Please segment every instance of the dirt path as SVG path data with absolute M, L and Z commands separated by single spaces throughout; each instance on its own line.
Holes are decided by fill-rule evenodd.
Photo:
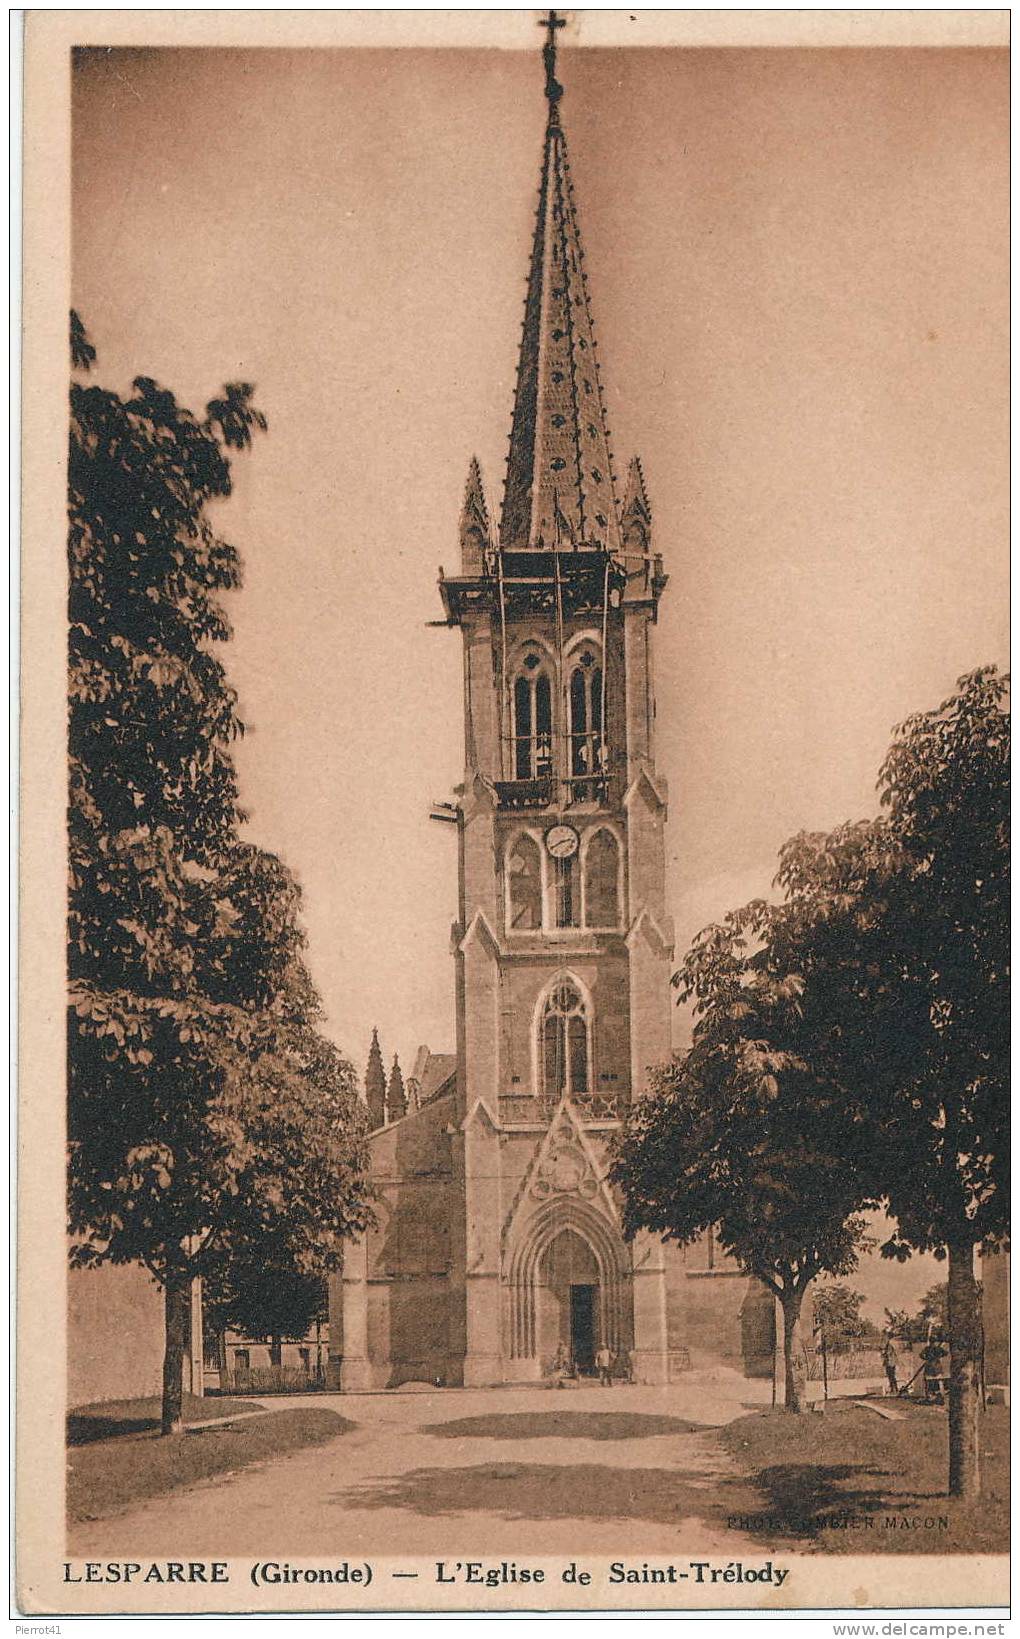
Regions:
M 242 1557 L 264 1553 L 355 1558 L 399 1554 L 430 1556 L 577 1553 L 616 1555 L 631 1546 L 645 1556 L 690 1550 L 718 1556 L 748 1551 L 748 1538 L 728 1525 L 729 1516 L 760 1511 L 762 1501 L 718 1444 L 713 1430 L 748 1410 L 756 1389 L 742 1379 L 702 1381 L 693 1376 L 667 1388 L 465 1390 L 314 1398 L 315 1405 L 333 1407 L 357 1424 L 356 1430 L 330 1443 L 193 1486 L 105 1520 L 78 1524 L 70 1533 L 69 1552 L 78 1557 Z

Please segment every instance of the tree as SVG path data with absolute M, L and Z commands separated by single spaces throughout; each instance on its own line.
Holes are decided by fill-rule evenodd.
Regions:
M 299 888 L 281 861 L 240 840 L 236 776 L 230 747 L 242 727 L 224 669 L 209 647 L 230 635 L 219 595 L 240 583 L 239 555 L 214 531 L 207 508 L 232 489 L 227 451 L 245 448 L 265 419 L 252 407 L 250 386 L 228 386 L 199 421 L 147 378 L 137 379 L 131 399 L 73 383 L 69 472 L 69 972 L 68 1085 L 69 1209 L 76 1264 L 143 1262 L 164 1289 L 166 1318 L 162 1431 L 178 1428 L 190 1284 L 230 1260 L 232 1245 L 285 1244 L 297 1269 L 318 1270 L 337 1262 L 343 1239 L 366 1225 L 363 1130 L 353 1071 L 318 1030 L 320 1006 L 304 961 Z M 95 353 L 77 317 L 72 319 L 72 362 L 88 369 Z
M 364 1166 L 354 1078 L 334 1050 L 302 1025 L 199 1000 L 140 1002 L 124 993 L 101 993 L 82 986 L 72 992 L 77 1031 L 71 1048 L 74 1076 L 70 1124 L 72 1225 L 80 1237 L 74 1254 L 78 1263 L 142 1261 L 165 1292 L 164 1433 L 178 1426 L 190 1283 L 198 1276 L 212 1277 L 262 1244 L 286 1247 L 289 1266 L 300 1274 L 338 1267 L 344 1240 L 365 1228 Z
M 879 777 L 883 817 L 825 835 L 802 834 L 784 848 L 778 880 L 787 895 L 784 917 L 788 955 L 802 975 L 818 1014 L 828 1015 L 827 1046 L 833 1077 L 853 1091 L 873 1140 L 868 1174 L 898 1224 L 882 1253 L 899 1259 L 921 1250 L 948 1258 L 949 1410 L 949 1490 L 965 1497 L 979 1492 L 980 1322 L 973 1250 L 980 1242 L 999 1244 L 1008 1232 L 1008 1036 L 1009 1030 L 1008 679 L 990 666 L 960 678 L 954 696 L 899 725 Z
M 945 1336 L 948 1330 L 948 1282 L 940 1282 L 931 1287 L 924 1296 L 919 1307 L 918 1320 L 923 1330 L 922 1335 L 926 1335 L 930 1327 Z
M 796 1412 L 802 1407 L 797 1367 L 799 1319 L 805 1294 L 818 1274 L 845 1275 L 855 1268 L 866 1225 L 857 1212 L 867 1202 L 856 1161 L 857 1134 L 852 1115 L 805 1051 L 810 1045 L 798 975 L 777 963 L 771 941 L 772 908 L 759 900 L 700 933 L 676 978 L 683 999 L 695 1003 L 692 1048 L 653 1075 L 651 1092 L 634 1106 L 616 1143 L 610 1176 L 623 1192 L 625 1233 L 647 1228 L 685 1245 L 713 1227 L 720 1245 L 779 1300 L 783 1315 L 786 1409 Z
M 905 1343 L 911 1345 L 919 1341 L 922 1334 L 916 1330 L 916 1320 L 909 1316 L 905 1309 L 891 1309 L 887 1307 L 884 1311 L 885 1317 L 885 1331 L 890 1337 L 898 1338 Z
M 282 1339 L 302 1340 L 312 1325 L 325 1319 L 328 1312 L 328 1281 L 319 1273 L 304 1274 L 296 1270 L 286 1240 L 274 1245 L 263 1240 L 248 1248 L 235 1239 L 232 1245 L 230 1262 L 204 1285 L 205 1312 L 218 1333 L 230 1328 L 247 1338 L 271 1343 L 275 1358 Z
M 948 1337 L 948 1282 L 940 1282 L 931 1287 L 924 1296 L 915 1314 L 911 1316 L 904 1310 L 886 1310 L 887 1329 L 908 1343 L 915 1344 L 925 1341 L 932 1332 L 942 1338 Z M 981 1286 L 978 1281 L 979 1296 Z
M 815 1325 L 829 1350 L 837 1351 L 869 1335 L 871 1328 L 861 1312 L 865 1299 L 863 1294 L 842 1283 L 824 1283 L 816 1289 L 813 1299 Z

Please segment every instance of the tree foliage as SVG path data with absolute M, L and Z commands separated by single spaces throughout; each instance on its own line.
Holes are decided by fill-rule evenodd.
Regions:
M 949 1258 L 950 1488 L 963 1493 L 978 1487 L 977 1388 L 978 1323 L 974 1246 L 1001 1241 L 1008 1229 L 1008 680 L 988 666 L 960 679 L 956 692 L 933 711 L 916 714 L 899 726 L 879 775 L 880 817 L 794 837 L 781 852 L 777 884 L 785 895 L 780 905 L 756 902 L 699 935 L 678 978 L 683 997 L 695 1002 L 694 1040 L 689 1053 L 661 1074 L 654 1097 L 635 1111 L 616 1174 L 628 1197 L 628 1220 L 685 1240 L 714 1222 L 744 1267 L 766 1280 L 765 1248 L 778 1249 L 784 1271 L 777 1296 L 809 1268 L 846 1274 L 853 1251 L 839 1226 L 866 1204 L 884 1202 L 897 1222 L 883 1254 L 902 1259 L 916 1249 Z
M 883 1254 L 905 1259 L 914 1249 L 949 1258 L 950 1420 L 950 1490 L 969 1494 L 979 1489 L 978 1364 L 980 1329 L 973 1249 L 981 1242 L 999 1243 L 1008 1231 L 1009 1123 L 1009 1024 L 1008 679 L 988 666 L 959 679 L 956 692 L 932 711 L 915 714 L 898 727 L 879 776 L 882 817 L 827 834 L 801 834 L 783 849 L 778 880 L 787 895 L 781 922 L 790 960 L 803 977 L 833 1077 L 859 1106 L 862 1129 L 870 1135 L 869 1178 L 897 1222 Z
M 229 1264 L 218 1269 L 204 1285 L 203 1293 L 207 1322 L 219 1333 L 231 1328 L 245 1338 L 257 1341 L 303 1340 L 313 1325 L 328 1318 L 328 1283 L 321 1273 L 303 1273 L 294 1265 L 289 1244 L 263 1238 L 249 1246 L 235 1242 Z
M 826 1282 L 819 1284 L 813 1295 L 813 1308 L 815 1327 L 828 1348 L 835 1351 L 870 1336 L 873 1330 L 862 1311 L 865 1295 L 843 1283 Z
M 676 978 L 683 999 L 693 1002 L 695 1021 L 691 1049 L 655 1074 L 650 1093 L 634 1106 L 617 1146 L 611 1174 L 624 1193 L 626 1233 L 645 1228 L 686 1245 L 713 1226 L 720 1245 L 777 1297 L 784 1311 L 787 1407 L 800 1409 L 796 1371 L 797 1327 L 804 1295 L 818 1274 L 844 1275 L 853 1270 L 864 1235 L 865 1176 L 853 1114 L 812 1052 L 811 1022 L 805 1015 L 802 980 L 785 962 L 781 945 L 773 939 L 774 908 L 758 900 L 700 933 Z
M 991 667 L 961 678 L 956 694 L 932 712 L 915 715 L 899 727 L 879 779 L 884 816 L 825 835 L 801 834 L 783 849 L 778 880 L 788 896 L 783 916 L 791 953 L 827 1020 L 827 1043 L 836 1076 L 869 1089 L 867 1111 L 875 1136 L 875 1165 L 899 1229 L 882 1250 L 891 1257 L 927 1249 L 942 1257 L 953 1240 L 1000 1240 L 1006 1230 L 1008 1155 L 1009 944 L 1008 778 L 1009 720 L 1004 704 L 1008 681 Z
M 305 964 L 299 888 L 283 862 L 243 840 L 232 745 L 242 730 L 235 694 L 213 649 L 230 635 L 222 597 L 240 584 L 239 553 L 214 529 L 210 508 L 232 492 L 229 452 L 244 449 L 265 422 L 247 385 L 227 386 L 199 420 L 147 377 L 137 379 L 130 398 L 78 382 L 72 385 L 69 472 L 69 982 L 68 1077 L 69 1209 L 77 1263 L 142 1261 L 165 1288 L 168 1338 L 164 1425 L 179 1416 L 183 1307 L 191 1278 L 225 1268 L 232 1256 L 270 1242 L 302 1274 L 336 1265 L 344 1237 L 366 1226 L 363 1123 L 353 1070 L 320 1032 L 320 1003 Z M 72 362 L 87 370 L 95 357 L 83 326 L 72 316 Z
M 948 1334 L 948 1282 L 940 1282 L 928 1289 L 914 1314 L 910 1314 L 905 1310 L 885 1310 L 887 1330 L 893 1335 L 912 1345 L 923 1342 L 932 1334 L 944 1339 Z

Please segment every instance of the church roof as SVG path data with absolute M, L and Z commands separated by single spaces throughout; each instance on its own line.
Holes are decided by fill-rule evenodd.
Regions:
M 456 1073 L 457 1064 L 456 1055 L 449 1053 L 432 1053 L 427 1049 L 419 1049 L 419 1059 L 425 1054 L 419 1077 L 419 1103 L 423 1104 L 430 1101 L 444 1091 Z
M 601 545 L 619 552 L 621 543 L 608 431 L 606 424 L 584 258 L 564 130 L 558 117 L 561 89 L 554 79 L 555 48 L 551 30 L 546 62 L 549 115 L 544 141 L 538 207 L 528 284 L 500 531 L 500 546 L 505 550 Z

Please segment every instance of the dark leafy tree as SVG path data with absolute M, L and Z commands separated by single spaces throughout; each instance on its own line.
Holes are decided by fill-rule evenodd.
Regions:
M 872 1330 L 862 1313 L 864 1295 L 845 1284 L 825 1282 L 817 1287 L 813 1296 L 814 1325 L 830 1351 L 837 1351 L 869 1336 Z
M 304 1340 L 312 1326 L 325 1320 L 328 1313 L 328 1283 L 316 1267 L 308 1274 L 296 1267 L 289 1239 L 274 1242 L 262 1236 L 249 1246 L 236 1237 L 232 1242 L 230 1262 L 219 1267 L 203 1286 L 206 1321 L 219 1334 L 230 1328 L 248 1339 L 271 1342 L 274 1360 L 278 1360 L 281 1340 Z
M 915 1321 L 905 1309 L 891 1309 L 887 1307 L 884 1311 L 885 1317 L 885 1332 L 890 1336 L 908 1344 L 912 1344 L 918 1341 L 921 1334 L 915 1331 Z
M 948 1259 L 949 1411 L 949 1488 L 953 1495 L 979 1492 L 980 1318 L 973 1252 L 979 1243 L 999 1244 L 1008 1232 L 1008 1052 L 1009 1030 L 1008 679 L 989 666 L 960 679 L 956 692 L 935 710 L 915 715 L 899 726 L 879 778 L 883 817 L 825 835 L 801 834 L 783 849 L 779 880 L 788 897 L 781 923 L 787 958 L 803 977 L 833 1078 L 843 1084 L 872 1134 L 871 1187 L 886 1200 L 898 1227 L 882 1252 L 898 1259 L 923 1250 Z
M 72 310 L 70 314 L 70 335 L 71 361 L 73 369 L 87 371 L 96 358 L 96 350 L 89 341 L 83 324 L 77 312 Z
M 940 1282 L 928 1289 L 919 1307 L 918 1318 L 926 1336 L 930 1327 L 944 1336 L 948 1333 L 948 1282 Z
M 246 1338 L 271 1343 L 276 1349 L 282 1340 L 299 1341 L 304 1339 L 316 1321 L 325 1321 L 328 1310 L 327 1282 L 323 1276 L 296 1274 L 285 1253 L 279 1265 L 260 1257 L 254 1268 L 246 1272 L 236 1256 L 231 1265 L 229 1289 L 212 1301 L 211 1311 L 220 1327 L 234 1329 Z
M 948 1282 L 940 1282 L 929 1289 L 914 1314 L 910 1315 L 904 1310 L 886 1310 L 887 1329 L 894 1335 L 911 1344 L 923 1343 L 932 1333 L 944 1339 L 948 1334 Z
M 297 886 L 281 861 L 238 839 L 240 815 L 231 745 L 241 730 L 234 693 L 210 647 L 230 635 L 221 596 L 240 582 L 237 551 L 215 532 L 207 509 L 230 492 L 229 450 L 244 449 L 265 419 L 251 406 L 251 387 L 227 387 L 200 422 L 151 381 L 138 379 L 131 399 L 75 382 L 71 397 L 69 569 L 69 981 L 68 1078 L 69 1210 L 77 1264 L 142 1261 L 165 1290 L 164 1430 L 180 1424 L 181 1377 L 191 1281 L 229 1263 L 233 1246 L 285 1245 L 296 1270 L 309 1274 L 337 1263 L 344 1237 L 365 1225 L 363 1126 L 353 1071 L 318 1030 L 320 1005 L 305 965 Z M 83 328 L 72 319 L 74 363 L 86 369 L 94 357 Z
M 801 1409 L 799 1324 L 805 1293 L 819 1274 L 846 1275 L 854 1269 L 866 1224 L 857 1211 L 866 1203 L 853 1114 L 838 1097 L 825 1072 L 810 1060 L 800 977 L 777 961 L 771 941 L 772 907 L 758 901 L 700 933 L 677 976 L 683 999 L 694 1003 L 695 1022 L 691 1049 L 655 1075 L 651 1092 L 634 1106 L 618 1142 L 610 1175 L 624 1193 L 626 1233 L 647 1229 L 686 1245 L 712 1227 L 721 1246 L 780 1301 L 783 1315 L 786 1408 Z

